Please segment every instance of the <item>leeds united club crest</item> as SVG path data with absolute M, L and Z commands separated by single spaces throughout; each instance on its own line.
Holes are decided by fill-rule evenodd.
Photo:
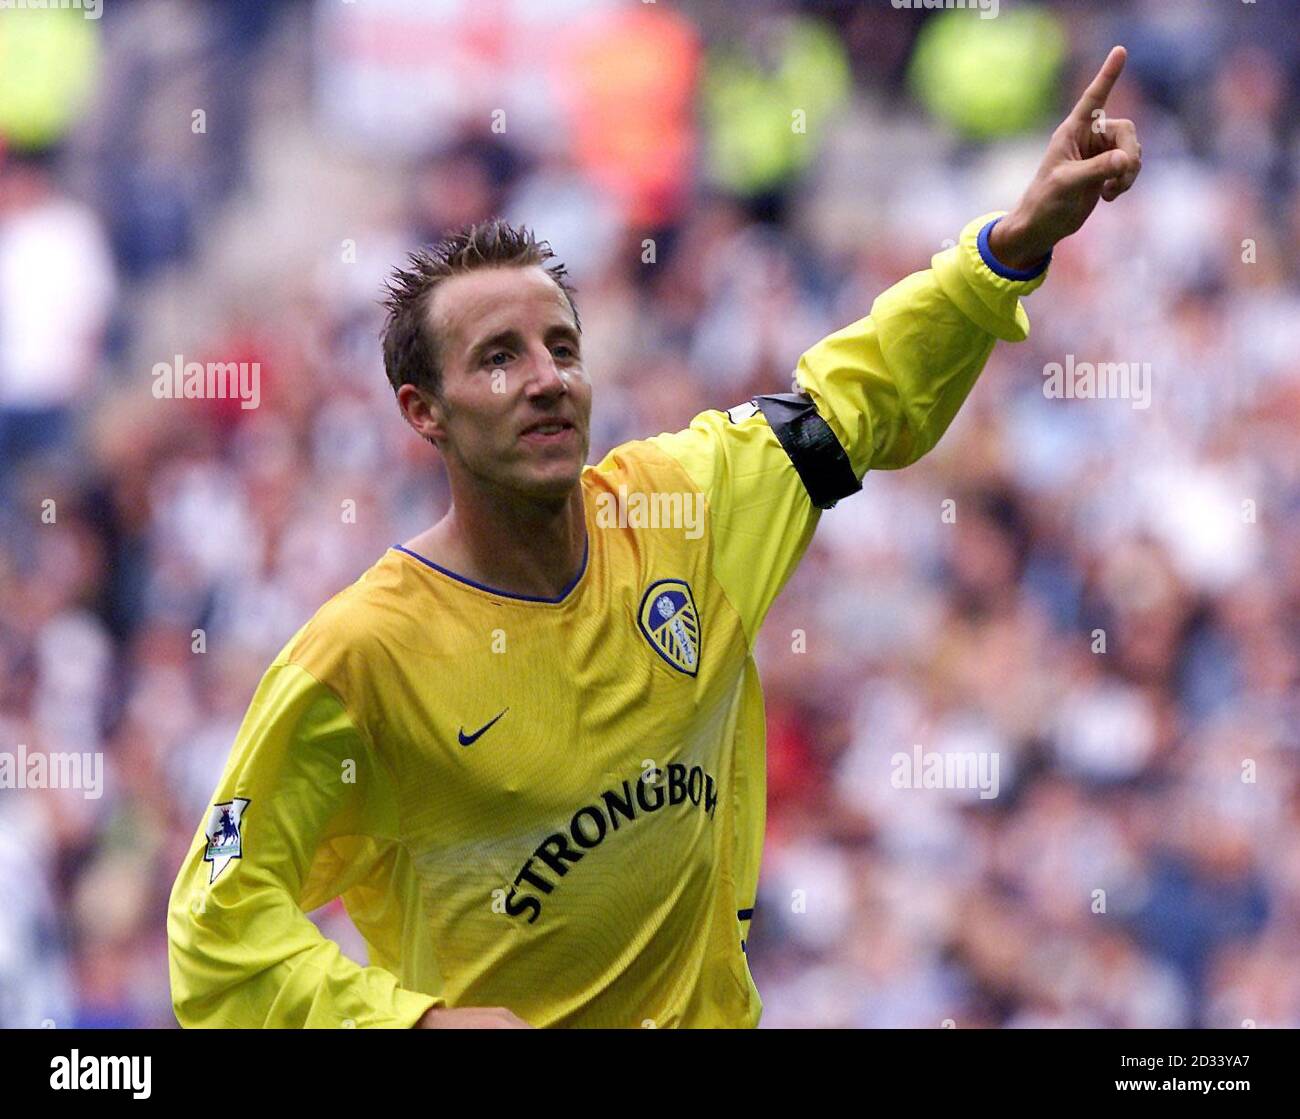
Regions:
M 698 614 L 689 585 L 684 580 L 664 579 L 654 583 L 646 590 L 640 605 L 638 621 L 642 633 L 655 651 L 672 667 L 689 676 L 696 676 L 700 657 L 701 629 Z

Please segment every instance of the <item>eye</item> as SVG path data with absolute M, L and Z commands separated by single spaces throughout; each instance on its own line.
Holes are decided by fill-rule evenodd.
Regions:
M 561 343 L 553 347 L 553 351 L 557 357 L 568 359 L 576 358 L 577 355 L 575 349 L 567 344 Z
M 496 366 L 503 365 L 508 360 L 510 355 L 508 351 L 501 350 L 492 352 L 486 359 L 487 363 Z

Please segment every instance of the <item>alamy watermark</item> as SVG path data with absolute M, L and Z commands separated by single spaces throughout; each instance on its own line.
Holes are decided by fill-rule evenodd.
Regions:
M 14 752 L 0 751 L 0 789 L 71 789 L 82 790 L 85 799 L 99 799 L 103 794 L 103 754 L 98 752 L 75 753 L 48 753 L 38 750 L 29 753 L 26 744 L 19 744 Z
M 700 493 L 628 491 L 626 484 L 620 484 L 617 494 L 606 492 L 598 494 L 596 500 L 596 524 L 603 528 L 683 528 L 686 539 L 697 539 L 703 534 L 704 520 L 704 495 Z
M 154 365 L 152 393 L 156 399 L 238 399 L 243 409 L 256 409 L 260 402 L 260 362 L 185 362 L 182 355 L 177 354 L 171 363 L 160 362 Z
M 7 10 L 63 10 L 82 11 L 84 18 L 92 20 L 100 19 L 102 12 L 102 0 L 0 0 L 0 12 Z
M 924 752 L 920 744 L 916 744 L 910 753 L 898 752 L 891 756 L 891 785 L 895 788 L 947 789 L 977 789 L 981 799 L 995 799 L 999 791 L 999 754 L 995 752 Z
M 82 1054 L 74 1047 L 67 1056 L 60 1055 L 51 1059 L 49 1085 L 52 1090 L 95 1090 L 130 1091 L 134 1099 L 148 1099 L 151 1095 L 151 1055 L 118 1056 Z
M 1049 399 L 1128 399 L 1134 409 L 1147 409 L 1151 401 L 1151 364 L 1147 362 L 1076 362 L 1074 354 L 1067 354 L 1064 363 L 1050 362 L 1043 367 L 1043 394 Z
M 999 0 L 891 0 L 892 8 L 899 9 L 930 10 L 935 9 L 970 9 L 979 11 L 979 18 L 984 19 L 996 18 L 999 12 Z

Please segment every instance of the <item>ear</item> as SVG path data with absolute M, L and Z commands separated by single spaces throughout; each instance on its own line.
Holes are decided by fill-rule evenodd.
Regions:
M 397 401 L 404 418 L 410 427 L 423 438 L 438 445 L 445 436 L 445 407 L 433 393 L 410 384 L 405 384 L 398 390 Z

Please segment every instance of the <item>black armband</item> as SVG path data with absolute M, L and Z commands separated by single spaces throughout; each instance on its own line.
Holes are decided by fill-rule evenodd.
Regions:
M 808 392 L 759 395 L 751 401 L 763 414 L 792 463 L 814 506 L 823 509 L 831 508 L 841 499 L 861 490 L 862 486 L 855 474 L 847 454 L 829 425 L 819 413 Z

